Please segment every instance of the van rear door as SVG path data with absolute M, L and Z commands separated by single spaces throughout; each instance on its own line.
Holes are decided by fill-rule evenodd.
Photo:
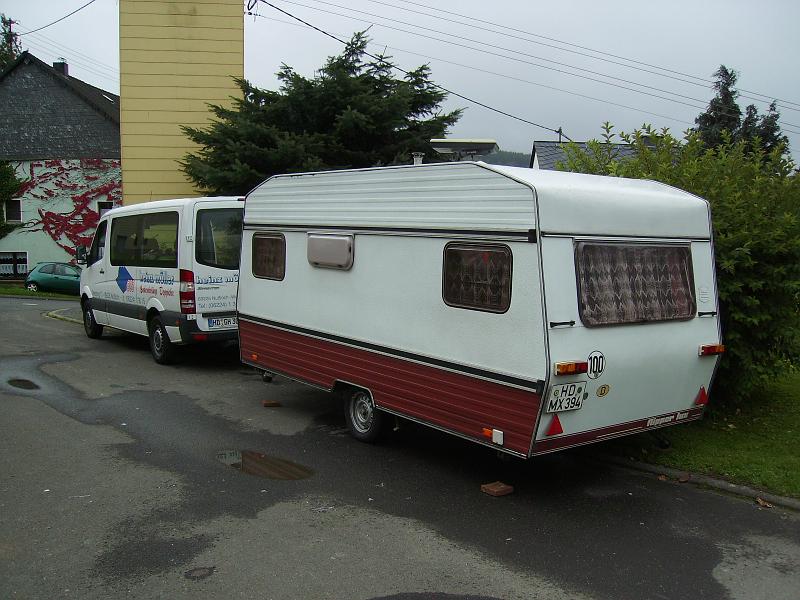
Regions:
M 198 328 L 202 331 L 213 332 L 236 329 L 236 298 L 238 286 L 243 209 L 243 203 L 229 200 L 196 202 L 194 212 L 194 252 L 193 269 L 195 285 L 195 296 Z
M 533 453 L 541 453 L 700 418 L 718 356 L 699 356 L 700 346 L 720 344 L 711 241 L 705 240 L 610 238 L 545 235 L 541 239 L 551 365 Z M 559 363 L 564 363 L 565 374 L 557 374 Z

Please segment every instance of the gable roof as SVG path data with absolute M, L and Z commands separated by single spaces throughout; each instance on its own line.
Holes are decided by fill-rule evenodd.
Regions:
M 119 111 L 119 96 L 91 85 L 76 78 L 61 73 L 51 66 L 36 57 L 26 50 L 3 70 L 0 74 L 0 86 L 3 80 L 21 65 L 34 65 L 47 74 L 53 77 L 104 116 L 118 126 L 120 122 Z
M 567 158 L 564 148 L 569 142 L 545 141 L 535 141 L 533 148 L 533 156 L 538 159 L 538 169 L 555 170 L 557 162 L 566 162 Z M 621 143 L 611 143 L 610 146 L 617 157 L 622 159 L 631 157 L 636 154 L 635 148 L 629 144 Z M 586 151 L 588 147 L 588 142 L 574 142 L 580 149 Z

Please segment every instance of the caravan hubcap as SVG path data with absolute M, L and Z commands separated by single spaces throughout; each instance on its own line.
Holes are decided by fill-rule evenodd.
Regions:
M 353 399 L 351 409 L 352 421 L 357 430 L 361 432 L 368 432 L 372 424 L 374 408 L 370 396 L 364 392 L 359 392 Z

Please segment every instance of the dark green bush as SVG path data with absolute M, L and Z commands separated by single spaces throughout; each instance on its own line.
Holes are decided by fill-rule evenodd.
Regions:
M 795 366 L 800 356 L 800 319 L 798 313 L 800 282 L 800 177 L 793 162 L 782 155 L 783 147 L 766 153 L 758 143 L 751 147 L 727 139 L 721 146 L 709 149 L 690 131 L 681 142 L 665 130 L 655 132 L 647 126 L 630 134 L 620 134 L 622 140 L 635 146 L 636 155 L 619 160 L 610 144 L 614 137 L 612 126 L 605 124 L 603 141 L 591 141 L 585 150 L 574 144 L 566 146 L 567 162 L 558 167 L 570 171 L 655 180 L 686 190 L 707 199 L 711 202 L 720 308 L 726 353 L 723 357 L 714 389 L 717 398 L 731 403 L 745 400 L 769 379 L 776 378 Z

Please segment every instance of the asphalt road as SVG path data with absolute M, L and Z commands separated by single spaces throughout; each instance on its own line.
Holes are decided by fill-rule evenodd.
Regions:
M 338 400 L 324 392 L 286 381 L 268 385 L 254 371 L 239 364 L 235 348 L 193 348 L 176 367 L 160 367 L 152 361 L 144 338 L 106 332 L 102 340 L 88 340 L 79 325 L 45 317 L 45 312 L 75 306 L 67 301 L 0 299 L 0 598 L 142 598 L 413 599 L 520 598 L 677 599 L 714 598 L 794 600 L 800 596 L 800 519 L 795 513 L 758 507 L 753 502 L 600 464 L 595 460 L 596 448 L 557 454 L 533 461 L 499 460 L 490 450 L 422 427 L 405 424 L 383 444 L 369 447 L 347 436 Z M 244 450 L 265 454 L 264 469 L 300 479 L 264 478 L 242 473 L 217 458 Z M 480 492 L 480 484 L 497 480 L 514 485 L 514 494 L 496 499 Z M 263 408 L 262 400 L 277 401 L 281 406 Z

